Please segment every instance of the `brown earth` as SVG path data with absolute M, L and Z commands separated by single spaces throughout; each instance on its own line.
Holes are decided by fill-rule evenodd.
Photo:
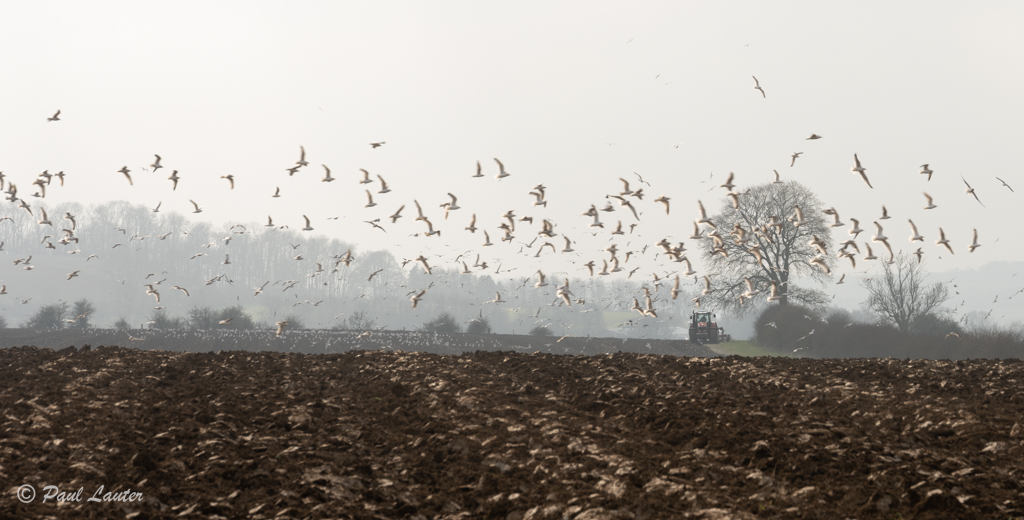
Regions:
M 692 344 L 687 341 L 583 337 L 542 337 L 526 335 L 476 335 L 456 333 L 451 334 L 413 331 L 357 331 L 322 329 L 287 330 L 281 337 L 276 337 L 273 331 L 220 329 L 212 330 L 144 330 L 90 329 L 83 330 L 0 329 L 0 347 L 31 345 L 43 348 L 60 349 L 70 346 L 95 345 L 123 345 L 150 350 L 209 352 L 221 350 L 264 351 L 315 354 L 343 353 L 358 350 L 398 350 L 445 354 L 459 354 L 478 351 L 508 351 L 590 355 L 620 352 L 632 352 L 701 357 L 718 357 L 716 353 L 707 346 Z
M 629 353 L 586 356 L 481 351 L 462 355 L 369 351 L 316 355 L 270 352 L 183 353 L 106 347 L 59 350 L 21 347 L 0 349 L 0 518 L 572 518 L 583 520 L 622 518 L 1014 518 L 1024 516 L 1024 433 L 1022 427 L 1024 364 L 1020 361 L 821 360 L 770 358 L 698 358 Z M 86 503 L 100 484 L 108 491 L 142 492 L 141 503 Z M 84 487 L 81 503 L 41 503 L 46 484 L 71 492 Z M 25 505 L 15 497 L 22 484 L 35 486 L 36 499 Z

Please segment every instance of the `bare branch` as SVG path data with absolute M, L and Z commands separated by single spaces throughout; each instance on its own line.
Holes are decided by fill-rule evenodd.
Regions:
M 924 285 L 924 265 L 918 262 L 910 255 L 902 253 L 896 255 L 892 264 L 884 263 L 882 276 L 865 279 L 862 283 L 869 292 L 869 297 L 866 303 L 869 309 L 885 321 L 895 324 L 902 331 L 907 331 L 918 318 L 936 311 L 948 298 L 948 290 L 940 281 L 928 287 Z

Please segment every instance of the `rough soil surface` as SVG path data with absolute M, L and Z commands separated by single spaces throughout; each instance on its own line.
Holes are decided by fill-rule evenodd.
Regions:
M 459 354 L 478 351 L 507 351 L 594 355 L 621 352 L 633 352 L 698 357 L 718 357 L 717 353 L 703 345 L 692 344 L 687 341 L 668 340 L 576 337 L 542 337 L 526 335 L 491 335 L 450 334 L 409 331 L 357 331 L 316 329 L 288 330 L 280 337 L 276 337 L 274 331 L 221 329 L 213 330 L 146 330 L 88 329 L 84 331 L 69 330 L 1 329 L 0 334 L 0 347 L 32 345 L 43 348 L 60 349 L 70 346 L 97 345 L 127 345 L 148 350 L 203 352 L 224 350 L 271 351 L 314 354 L 342 353 L 357 350 L 398 350 L 445 354 Z
M 0 351 L 0 518 L 507 518 L 511 519 L 726 518 L 1000 518 L 1024 516 L 1022 425 L 1024 365 L 1021 361 L 820 360 L 769 358 L 694 358 L 629 353 L 583 356 L 482 351 L 463 355 L 368 351 L 320 355 L 262 352 L 182 353 L 106 347 L 61 350 L 17 346 Z M 83 501 L 101 484 L 111 491 L 143 492 L 142 503 L 88 503 Z M 51 484 L 66 490 L 86 489 L 82 503 L 40 504 L 43 486 Z M 14 495 L 21 484 L 36 486 L 36 502 L 23 505 Z

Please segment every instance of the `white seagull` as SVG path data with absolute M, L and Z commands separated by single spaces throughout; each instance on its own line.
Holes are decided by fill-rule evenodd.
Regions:
M 495 158 L 494 159 L 497 163 L 499 167 L 499 173 L 496 178 L 500 180 L 501 179 L 509 176 L 510 174 L 506 172 L 502 163 L 499 159 Z

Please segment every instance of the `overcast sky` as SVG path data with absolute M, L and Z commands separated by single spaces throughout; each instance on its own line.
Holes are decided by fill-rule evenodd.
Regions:
M 943 271 L 1021 259 L 1024 249 L 1015 238 L 1022 193 L 1011 193 L 995 177 L 1024 192 L 1018 157 L 1024 116 L 1024 4 L 1017 2 L 859 2 L 855 3 L 677 2 L 307 2 L 286 4 L 265 2 L 21 2 L 6 4 L 0 22 L 0 56 L 5 70 L 0 86 L 0 168 L 32 204 L 30 182 L 43 170 L 67 172 L 65 189 L 50 188 L 45 203 L 128 200 L 218 223 L 274 222 L 300 228 L 306 213 L 317 232 L 357 243 L 363 250 L 389 248 L 400 258 L 471 250 L 531 273 L 539 264 L 515 253 L 535 236 L 543 217 L 578 243 L 579 257 L 551 259 L 541 267 L 582 275 L 581 262 L 600 258 L 610 235 L 592 236 L 582 212 L 622 189 L 619 176 L 636 181 L 635 171 L 650 183 L 635 236 L 618 240 L 622 249 L 639 249 L 669 235 L 680 241 L 690 234 L 699 199 L 716 211 L 726 190 L 707 191 L 734 171 L 739 189 L 773 180 L 772 170 L 809 186 L 847 222 L 852 216 L 871 231 L 884 203 L 893 219 L 884 222 L 895 247 L 910 251 L 908 217 L 922 232 L 930 270 Z M 511 244 L 501 244 L 496 227 L 507 210 L 538 219 Z M 442 237 L 409 236 L 427 228 L 414 220 L 413 199 L 420 202 Z M 360 167 L 385 178 L 393 191 L 380 196 L 378 183 L 359 185 Z M 464 231 L 473 212 L 496 246 L 482 250 L 483 236 Z M 529 191 L 540 182 L 547 187 L 548 208 L 533 208 Z M 850 169 L 857 152 L 875 189 L 869 189 Z M 934 243 L 941 225 L 957 250 L 952 257 Z M 448 191 L 458 196 L 461 210 L 442 216 Z M 310 166 L 288 176 L 304 145 Z M 622 211 L 601 216 L 605 223 L 635 222 Z M 984 208 L 965 193 L 961 175 L 976 188 Z M 670 216 L 652 199 L 663 194 L 672 198 Z M 968 255 L 972 227 L 978 229 L 981 248 Z M 392 226 L 386 217 L 405 204 L 404 218 Z M 496 156 L 512 175 L 496 181 Z M 935 172 L 930 182 L 916 172 L 926 162 Z M 173 169 L 182 179 L 176 192 L 166 178 Z M 134 187 L 117 171 L 126 164 L 132 171 Z M 387 234 L 362 222 L 380 217 Z M 939 208 L 924 212 L 926 190 Z M 146 173 L 158 153 L 165 168 Z M 364 209 L 368 187 L 379 206 Z M 325 163 L 338 181 L 322 183 Z M 472 178 L 479 160 L 487 178 Z M 767 97 L 752 88 L 756 75 Z M 219 177 L 234 174 L 236 189 Z M 193 216 L 190 198 L 204 208 Z M 791 168 L 790 153 L 804 152 Z M 59 108 L 60 122 L 46 121 Z

